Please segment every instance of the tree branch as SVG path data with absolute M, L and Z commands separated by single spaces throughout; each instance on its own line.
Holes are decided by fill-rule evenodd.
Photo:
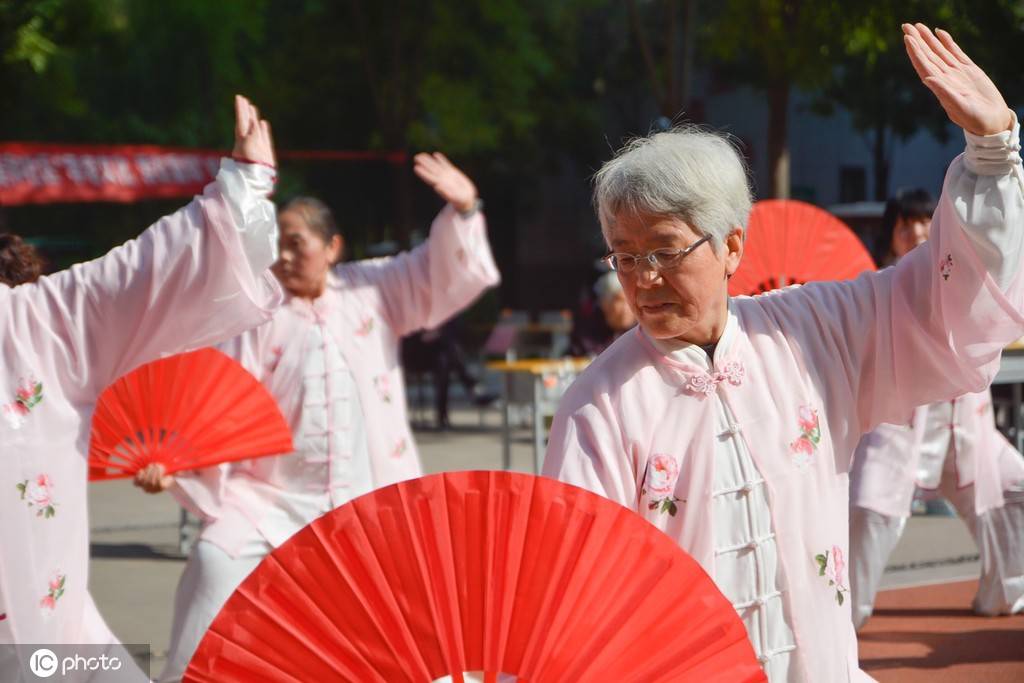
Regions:
M 643 28 L 641 19 L 635 0 L 628 0 L 629 13 L 635 36 L 639 45 L 653 90 L 660 109 L 664 112 L 664 97 L 662 88 L 657 76 L 657 71 L 652 51 Z

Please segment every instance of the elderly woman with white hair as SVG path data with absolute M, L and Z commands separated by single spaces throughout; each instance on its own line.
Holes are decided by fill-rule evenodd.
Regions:
M 632 142 L 597 173 L 595 197 L 609 256 L 640 325 L 606 350 L 567 391 L 553 425 L 544 474 L 600 493 L 633 509 L 671 536 L 707 570 L 743 620 L 755 651 L 772 682 L 871 680 L 859 669 L 846 572 L 848 541 L 848 473 L 859 436 L 881 422 L 897 422 L 918 406 L 984 388 L 997 370 L 1001 348 L 1024 333 L 1024 280 L 1019 273 L 1024 234 L 1024 172 L 1020 164 L 1017 119 L 992 83 L 944 32 L 904 24 L 906 48 L 919 75 L 966 136 L 966 151 L 950 165 L 930 240 L 891 268 L 847 282 L 813 283 L 753 297 L 728 298 L 727 280 L 740 264 L 751 198 L 746 170 L 735 148 L 723 137 L 697 128 L 681 128 Z

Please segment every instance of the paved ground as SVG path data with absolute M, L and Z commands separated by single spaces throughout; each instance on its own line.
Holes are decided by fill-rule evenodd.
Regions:
M 1024 681 L 1024 616 L 989 618 L 975 616 L 969 607 L 978 583 L 974 580 L 879 592 L 875 613 L 860 634 L 861 667 L 882 683 L 1010 683 Z
M 169 496 L 148 496 L 126 482 L 107 482 L 90 485 L 90 508 L 92 535 L 91 589 L 100 608 L 115 633 L 126 643 L 150 643 L 154 654 L 154 673 L 160 672 L 168 644 L 174 591 L 185 560 L 177 552 L 179 509 Z M 892 568 L 886 575 L 884 588 L 976 577 L 978 553 L 962 524 L 954 518 L 914 517 L 892 558 Z M 963 610 L 970 602 L 958 593 L 949 593 L 950 605 L 927 607 L 911 630 L 894 631 L 881 612 L 868 631 L 872 647 L 891 636 L 910 649 L 868 650 L 882 680 L 919 680 L 899 677 L 906 671 L 919 665 L 928 671 L 929 681 L 979 680 L 1011 680 L 999 678 L 938 678 L 938 673 L 954 665 L 948 653 L 921 655 L 955 638 L 950 634 L 966 622 L 953 620 L 929 627 L 932 617 L 944 619 L 949 610 Z M 497 411 L 486 412 L 483 427 L 476 411 L 454 411 L 455 430 L 443 433 L 424 431 L 416 433 L 426 468 L 430 472 L 470 469 L 499 469 L 501 461 L 500 421 Z M 1017 659 L 1024 655 L 1023 619 L 1000 631 L 998 639 L 986 640 L 986 633 L 998 628 L 986 621 L 970 622 L 971 643 L 985 643 L 988 652 L 1009 646 L 1016 636 Z M 529 432 L 521 431 L 512 448 L 512 468 L 529 472 L 533 458 Z M 909 616 L 920 603 L 902 603 L 896 597 L 893 609 Z M 971 660 L 982 666 L 1005 662 L 1005 653 L 983 661 Z M 883 605 L 889 605 L 889 593 L 883 593 Z

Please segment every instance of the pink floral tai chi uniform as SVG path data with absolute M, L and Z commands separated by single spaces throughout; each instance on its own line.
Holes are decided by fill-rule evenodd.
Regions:
M 883 424 L 864 436 L 858 446 L 851 475 L 851 594 L 855 627 L 860 628 L 870 615 L 888 557 L 897 543 L 908 518 L 915 488 L 938 492 L 952 502 L 974 538 L 981 556 L 981 576 L 973 607 L 979 614 L 994 615 L 1024 612 L 1024 459 L 995 427 L 990 392 L 968 393 L 954 400 L 917 408 L 909 425 Z
M 375 488 L 423 474 L 408 422 L 399 350 L 400 338 L 420 329 L 438 326 L 500 280 L 487 239 L 484 217 L 479 211 L 462 216 L 449 205 L 435 219 L 427 243 L 395 257 L 345 263 L 333 269 L 323 294 L 314 301 L 290 296 L 271 322 L 220 347 L 254 373 L 273 394 L 292 428 L 297 450 L 289 454 L 220 466 L 177 478 L 171 492 L 185 506 L 203 519 L 203 527 L 178 586 L 169 657 L 160 681 L 179 680 L 207 628 L 228 597 L 263 557 L 317 517 Z
M 276 257 L 276 221 L 272 205 L 264 199 L 272 186 L 272 170 L 225 160 L 215 182 L 183 209 L 157 222 L 139 237 L 95 260 L 14 288 L 0 285 L 0 533 L 0 643 L 70 644 L 108 644 L 117 642 L 98 612 L 88 592 L 89 525 L 86 504 L 86 456 L 94 402 L 101 391 L 120 375 L 160 357 L 223 341 L 269 319 L 280 300 L 280 287 L 267 269 Z M 19 667 L 17 661 L 0 662 L 0 680 L 18 680 L 5 666 Z
M 708 571 L 742 618 L 755 649 L 772 682 L 871 680 L 859 669 L 847 574 L 849 526 L 848 493 L 851 458 L 861 434 L 882 422 L 903 420 L 916 406 L 985 389 L 997 370 L 1002 347 L 1024 334 L 1024 283 L 1020 271 L 1024 211 L 1017 125 L 1012 131 L 985 137 L 967 136 L 967 151 L 949 167 L 930 240 L 891 268 L 847 282 L 796 286 L 758 296 L 730 299 L 728 324 L 711 357 L 699 346 L 653 340 L 641 328 L 620 338 L 581 375 L 565 396 L 554 422 L 543 473 L 600 493 L 636 511 L 672 537 Z

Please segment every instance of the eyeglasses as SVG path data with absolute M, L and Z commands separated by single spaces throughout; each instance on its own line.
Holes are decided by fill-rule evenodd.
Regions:
M 705 235 L 684 249 L 664 248 L 654 250 L 645 254 L 611 253 L 605 256 L 602 260 L 613 270 L 623 273 L 630 273 L 636 270 L 643 261 L 649 264 L 651 268 L 661 272 L 677 268 L 681 263 L 683 259 L 702 244 L 710 239 L 710 235 Z

